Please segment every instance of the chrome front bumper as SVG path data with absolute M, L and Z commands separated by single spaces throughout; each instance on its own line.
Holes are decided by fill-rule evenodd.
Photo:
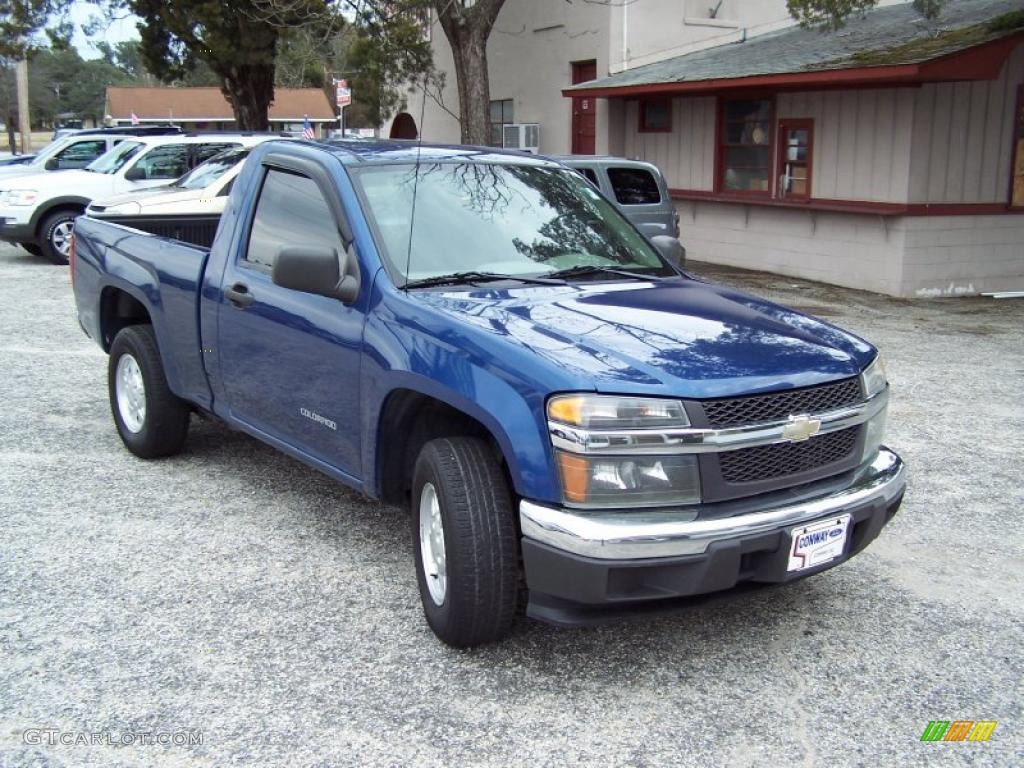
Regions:
M 670 511 L 581 511 L 542 505 L 526 500 L 520 501 L 520 518 L 523 537 L 575 555 L 598 559 L 617 560 L 670 557 L 704 553 L 713 542 L 776 530 L 830 516 L 851 508 L 878 502 L 891 503 L 902 494 L 906 485 L 905 467 L 901 459 L 892 451 L 882 447 L 872 462 L 861 468 L 849 486 L 826 496 L 751 513 L 704 521 L 693 508 Z

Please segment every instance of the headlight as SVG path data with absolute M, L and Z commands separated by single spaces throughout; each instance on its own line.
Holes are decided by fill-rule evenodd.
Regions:
M 696 457 L 691 455 L 615 457 L 578 455 L 556 450 L 557 459 L 564 500 L 569 506 L 602 507 L 641 507 L 696 504 L 700 502 L 700 483 Z
M 22 189 L 8 190 L 3 196 L 5 204 L 13 206 L 31 206 L 36 204 L 38 197 L 38 193 L 36 190 Z
M 672 399 L 580 394 L 555 396 L 546 404 L 564 502 L 574 507 L 643 507 L 696 504 L 700 502 L 700 481 L 697 457 L 690 455 L 660 455 L 650 449 L 662 443 L 659 432 L 689 427 L 689 421 L 681 402 Z M 601 453 L 589 453 L 588 447 L 601 446 Z
M 580 394 L 553 397 L 548 403 L 547 410 L 549 420 L 586 429 L 621 429 L 667 427 L 686 427 L 690 423 L 679 401 L 657 398 L 642 398 Z
M 874 416 L 865 425 L 865 439 L 862 463 L 872 458 L 877 452 L 882 443 L 887 415 L 887 405 Z M 883 364 L 880 356 L 876 356 L 875 360 L 861 373 L 861 381 L 866 397 L 871 398 L 884 391 L 887 386 L 887 380 Z
M 862 387 L 865 393 L 866 397 L 870 398 L 882 391 L 887 385 L 887 380 L 883 364 L 879 354 L 875 359 L 861 374 Z
M 132 201 L 109 206 L 97 214 L 101 216 L 116 215 L 137 215 L 141 213 L 141 206 L 138 202 Z

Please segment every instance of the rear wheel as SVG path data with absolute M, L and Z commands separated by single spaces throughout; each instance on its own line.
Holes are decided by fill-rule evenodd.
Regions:
M 74 221 L 82 212 L 73 210 L 60 210 L 51 214 L 44 219 L 40 229 L 39 244 L 43 255 L 53 263 L 66 265 L 69 258 Z
M 518 547 L 511 492 L 500 465 L 487 443 L 477 438 L 443 438 L 428 442 L 421 452 L 414 471 L 412 501 L 412 532 L 419 588 L 427 624 L 442 641 L 456 647 L 471 647 L 500 639 L 510 632 L 516 613 L 518 593 Z
M 37 244 L 29 242 L 24 242 L 20 244 L 23 249 L 32 255 L 37 257 L 42 256 L 42 250 Z
M 116 336 L 112 345 L 108 365 L 108 385 L 111 410 L 118 433 L 127 448 L 140 458 L 153 458 L 171 455 L 180 452 L 186 439 L 189 423 L 190 411 L 187 405 L 169 390 L 163 370 L 154 332 L 151 325 L 134 325 L 122 329 Z

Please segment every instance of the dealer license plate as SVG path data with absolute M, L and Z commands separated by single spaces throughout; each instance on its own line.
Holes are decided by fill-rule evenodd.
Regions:
M 787 571 L 798 571 L 818 566 L 833 560 L 844 553 L 851 516 L 847 514 L 792 529 L 789 561 Z

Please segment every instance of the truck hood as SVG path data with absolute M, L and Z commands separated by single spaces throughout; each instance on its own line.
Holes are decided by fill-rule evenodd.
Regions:
M 856 336 L 814 318 L 731 289 L 691 279 L 674 279 L 661 282 L 640 282 L 537 286 L 500 290 L 420 292 L 421 299 L 458 322 L 467 324 L 528 349 L 602 392 L 659 394 L 693 398 L 708 398 L 804 386 L 854 376 L 874 358 L 874 348 Z
M 62 194 L 91 198 L 112 193 L 115 185 L 115 176 L 76 169 L 49 172 L 39 172 L 28 175 L 20 175 L 16 178 L 0 177 L 0 184 L 6 189 L 33 189 L 38 191 L 42 200 Z
M 20 165 L 13 164 L 0 166 L 0 179 L 5 179 L 16 176 L 31 175 L 42 172 L 42 168 L 31 163 Z

